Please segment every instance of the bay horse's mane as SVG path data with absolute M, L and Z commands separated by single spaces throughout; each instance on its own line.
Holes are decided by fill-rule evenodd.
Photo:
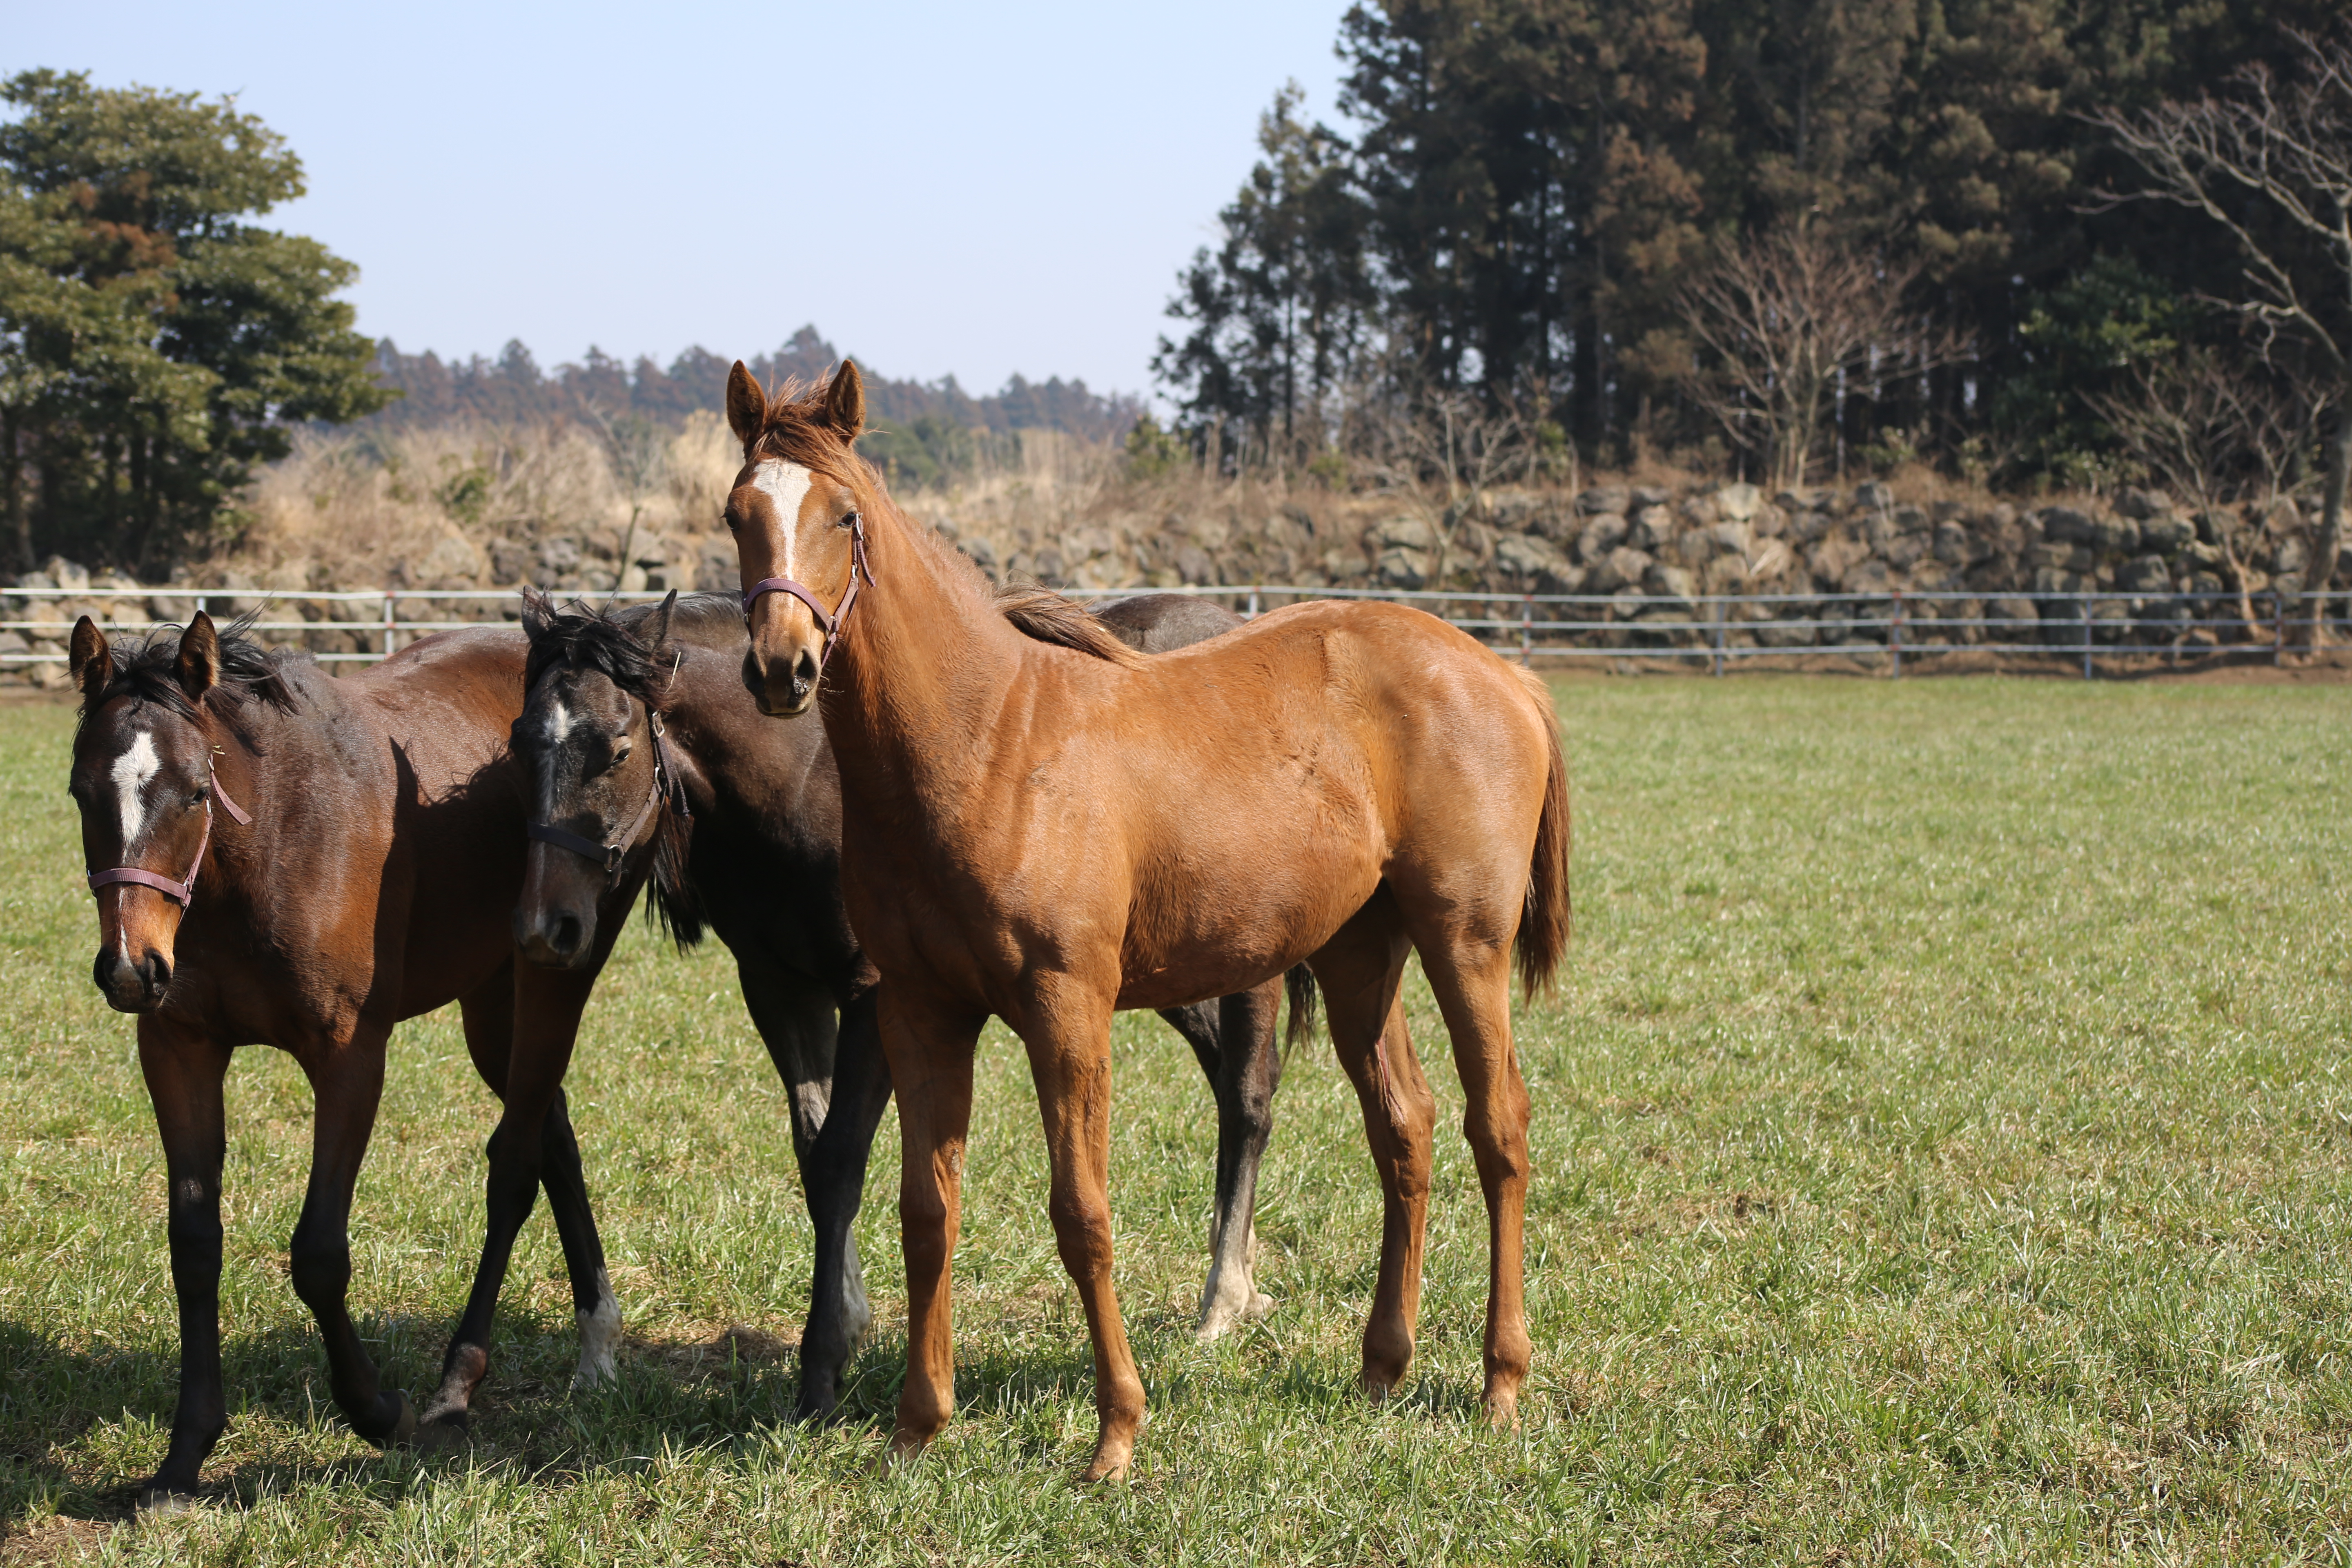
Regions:
M 602 675 L 626 695 L 644 702 L 651 712 L 667 715 L 677 695 L 670 681 L 674 668 L 639 633 L 658 606 L 650 605 L 591 609 L 576 601 L 566 610 L 535 589 L 524 588 L 522 625 L 528 642 L 524 691 L 535 689 L 544 671 L 557 665 Z M 666 809 L 657 826 L 653 874 L 648 882 L 647 918 L 682 950 L 697 945 L 707 932 L 708 913 L 688 871 L 691 821 Z M 741 618 L 735 600 L 718 595 L 695 594 L 677 597 L 667 635 L 736 628 Z M 707 637 L 688 639 L 707 647 Z
M 108 650 L 113 669 L 105 686 L 93 696 L 86 696 L 79 715 L 82 723 L 116 698 L 127 695 L 139 701 L 151 702 L 181 718 L 194 721 L 197 711 L 176 674 L 181 626 L 155 626 L 140 643 L 118 642 Z M 308 655 L 290 649 L 269 650 L 247 635 L 261 613 L 258 609 L 247 612 L 216 631 L 220 662 L 217 688 L 236 700 L 259 700 L 283 711 L 293 711 L 297 700 L 284 667 L 289 662 L 312 663 Z
M 993 587 L 973 561 L 929 527 L 909 519 L 895 506 L 879 469 L 851 448 L 825 421 L 824 385 L 787 379 L 771 395 L 761 432 L 747 451 L 747 459 L 781 458 L 870 495 L 873 507 L 888 509 L 902 525 L 902 533 L 950 568 L 949 579 L 993 609 L 1025 637 L 1123 666 L 1138 666 L 1146 658 L 1116 636 L 1081 605 L 1034 582 L 1011 582 Z

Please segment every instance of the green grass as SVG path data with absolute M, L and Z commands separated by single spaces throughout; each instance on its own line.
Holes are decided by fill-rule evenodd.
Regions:
M 718 947 L 681 959 L 635 931 L 600 988 L 572 1076 L 573 1109 L 633 1342 L 617 1388 L 572 1398 L 570 1301 L 543 1206 L 518 1253 L 472 1452 L 434 1461 L 375 1454 L 332 1415 L 314 1333 L 284 1274 L 310 1146 L 308 1087 L 283 1056 L 244 1052 L 232 1078 L 225 1319 L 232 1426 L 205 1474 L 221 1500 L 179 1519 L 126 1524 L 128 1487 L 160 1459 L 176 1376 L 158 1151 L 125 1020 L 106 1011 L 87 978 L 95 930 L 62 784 L 70 719 L 54 709 L 0 710 L 0 1554 L 184 1562 L 1082 1562 L 1515 1563 L 2332 1560 L 2351 1554 L 2352 1089 L 2346 732 L 2352 690 L 1758 679 L 1562 684 L 1578 817 L 1576 935 L 1559 996 L 1522 1011 L 1518 1046 L 1535 1104 L 1528 1292 L 1537 1353 L 1519 1433 L 1491 1435 L 1475 1419 L 1486 1232 L 1441 1030 L 1416 980 L 1412 1021 L 1442 1105 L 1420 1355 L 1399 1400 L 1371 1408 L 1351 1388 L 1377 1247 L 1378 1200 L 1351 1096 L 1324 1047 L 1300 1051 L 1281 1093 L 1259 1217 L 1273 1317 L 1210 1349 L 1188 1341 L 1205 1253 L 1214 1121 L 1190 1053 L 1150 1016 L 1120 1020 L 1113 1173 L 1120 1288 L 1152 1409 L 1130 1485 L 1076 1488 L 1094 1430 L 1084 1321 L 1053 1251 L 1034 1094 L 1010 1037 L 984 1037 L 957 1283 L 960 1417 L 919 1467 L 876 1476 L 904 1347 L 888 1122 L 860 1233 L 881 1318 L 840 1426 L 803 1431 L 788 1421 L 810 1248 L 781 1096 Z M 481 1220 L 479 1151 L 494 1115 L 447 1014 L 404 1026 L 354 1220 L 354 1311 L 396 1381 L 422 1394 L 463 1296 Z

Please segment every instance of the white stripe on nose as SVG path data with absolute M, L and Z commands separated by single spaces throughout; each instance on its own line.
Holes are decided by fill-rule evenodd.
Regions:
M 160 760 L 150 731 L 138 733 L 128 749 L 114 762 L 110 774 L 117 789 L 123 854 L 126 858 L 134 852 L 145 830 L 147 812 L 142 792 L 160 769 Z
M 813 476 L 807 468 L 780 459 L 770 459 L 760 464 L 753 479 L 753 486 L 768 495 L 778 510 L 782 540 L 782 561 L 776 575 L 797 580 L 793 556 L 799 511 L 812 486 Z

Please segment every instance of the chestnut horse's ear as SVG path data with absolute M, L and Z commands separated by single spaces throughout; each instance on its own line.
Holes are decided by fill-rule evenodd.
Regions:
M 845 359 L 827 384 L 824 396 L 825 423 L 845 441 L 854 444 L 864 432 L 865 401 L 861 376 L 853 360 Z
M 216 629 L 207 612 L 198 610 L 181 637 L 174 668 L 181 687 L 192 702 L 200 702 L 207 691 L 218 684 L 221 669 L 221 656 Z
M 83 694 L 85 710 L 94 708 L 113 674 L 108 639 L 88 615 L 79 617 L 71 634 L 69 652 L 71 679 Z
M 767 410 L 766 398 L 759 384 L 740 359 L 733 365 L 729 376 L 726 393 L 726 410 L 730 429 L 744 446 L 747 453 L 764 427 Z
M 642 639 L 648 651 L 657 654 L 667 642 L 678 591 L 672 589 L 648 620 L 646 632 Z

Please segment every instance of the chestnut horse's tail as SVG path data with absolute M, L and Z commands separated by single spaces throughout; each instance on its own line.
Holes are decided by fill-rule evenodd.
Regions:
M 1548 773 L 1517 943 L 1517 963 L 1524 993 L 1530 997 L 1549 989 L 1570 931 L 1570 859 L 1571 831 L 1565 764 L 1559 743 L 1557 710 L 1550 689 L 1529 669 L 1513 666 L 1539 709 L 1547 742 Z

